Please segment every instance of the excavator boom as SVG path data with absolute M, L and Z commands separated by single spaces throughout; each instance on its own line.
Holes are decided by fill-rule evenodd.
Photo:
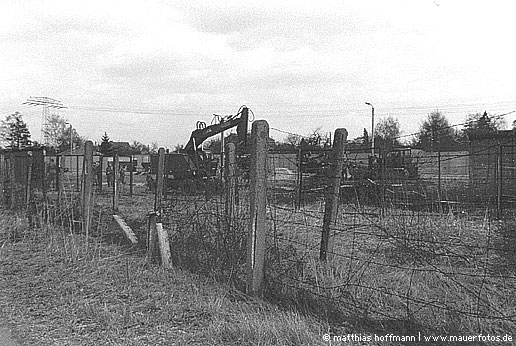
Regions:
M 189 140 L 184 149 L 185 152 L 196 152 L 198 149 L 205 140 L 211 137 L 236 126 L 237 126 L 237 133 L 240 144 L 247 145 L 247 133 L 248 113 L 249 111 L 247 107 L 243 106 L 238 114 L 221 123 L 208 126 L 204 128 L 199 128 L 193 131 Z

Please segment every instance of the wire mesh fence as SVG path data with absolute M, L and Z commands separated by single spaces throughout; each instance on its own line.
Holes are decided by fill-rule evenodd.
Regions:
M 426 152 L 405 148 L 396 151 L 379 153 L 375 159 L 366 151 L 346 150 L 340 178 L 335 217 L 331 222 L 330 229 L 333 246 L 327 253 L 328 261 L 321 261 L 321 238 L 324 224 L 333 164 L 332 150 L 322 149 L 279 151 L 270 150 L 267 159 L 267 230 L 265 252 L 265 294 L 269 299 L 338 321 L 352 322 L 368 328 L 381 328 L 393 331 L 438 330 L 443 331 L 508 332 L 516 327 L 516 307 L 513 302 L 516 285 L 515 236 L 510 217 L 509 186 L 512 182 L 512 147 L 494 146 L 490 152 Z M 167 226 L 171 231 L 171 244 L 175 263 L 230 282 L 243 289 L 246 278 L 246 265 L 249 224 L 249 185 L 243 170 L 233 193 L 238 195 L 236 203 L 228 189 L 229 176 L 225 176 L 220 193 L 211 194 L 199 190 L 197 194 L 171 193 L 164 212 Z M 506 210 L 505 222 L 496 219 L 500 206 Z
M 413 330 L 466 331 L 488 333 L 506 332 L 516 329 L 516 237 L 512 210 L 515 180 L 514 146 L 497 143 L 455 152 L 429 152 L 408 148 L 379 152 L 372 156 L 369 151 L 345 149 L 337 170 L 335 152 L 330 149 L 303 148 L 287 151 L 268 150 L 265 168 L 266 176 L 261 188 L 265 188 L 265 243 L 263 250 L 265 259 L 263 293 L 269 299 L 323 316 L 327 319 L 394 331 Z M 251 211 L 257 187 L 249 155 L 227 149 L 223 168 L 215 175 L 194 181 L 180 181 L 165 177 L 163 202 L 160 208 L 155 208 L 163 225 L 168 231 L 172 263 L 232 284 L 244 291 L 248 288 L 249 270 L 254 253 L 252 233 L 260 222 Z M 3 203 L 7 206 L 26 206 L 38 198 L 57 201 L 60 193 L 71 201 L 82 200 L 84 179 L 83 159 L 53 156 L 3 153 L 1 161 Z M 130 203 L 146 218 L 148 210 L 133 202 L 156 192 L 151 173 L 133 175 L 121 190 L 121 209 Z M 102 177 L 94 179 L 93 203 L 98 203 L 101 196 L 114 198 L 112 185 L 108 185 L 106 168 L 98 168 Z M 83 223 L 82 208 L 71 203 L 77 225 Z M 323 240 L 326 229 L 328 233 L 327 245 Z M 99 167 L 108 167 L 99 159 Z

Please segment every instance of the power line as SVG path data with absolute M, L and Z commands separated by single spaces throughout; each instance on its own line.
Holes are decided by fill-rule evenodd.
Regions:
M 41 136 L 40 140 L 45 144 L 49 144 L 48 130 L 50 118 L 50 109 L 62 109 L 67 107 L 62 104 L 61 101 L 52 98 L 46 97 L 30 97 L 22 104 L 27 105 L 39 107 L 40 105 L 42 108 L 42 117 Z
M 443 130 L 460 126 L 464 126 L 472 124 L 475 121 L 471 120 L 470 120 L 465 122 L 455 124 L 440 128 L 439 130 Z M 488 116 L 488 119 L 495 120 L 499 119 L 503 117 L 511 114 L 516 113 L 516 110 L 514 110 L 503 114 L 497 115 Z M 393 138 L 394 139 L 407 138 L 405 137 L 415 136 L 419 134 L 424 133 L 424 131 L 419 131 L 414 133 L 403 135 L 398 136 Z

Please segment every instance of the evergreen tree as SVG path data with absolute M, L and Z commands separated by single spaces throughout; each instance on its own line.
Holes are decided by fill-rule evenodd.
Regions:
M 99 149 L 99 150 L 102 154 L 107 156 L 110 155 L 112 147 L 112 145 L 109 137 L 106 131 L 103 136 L 101 138 L 101 143 Z
M 486 111 L 482 114 L 478 113 L 469 115 L 467 121 L 466 125 L 462 131 L 463 135 L 469 139 L 473 136 L 481 136 L 479 137 L 489 136 L 495 134 L 498 130 L 502 129 L 505 125 L 504 121 L 499 119 L 495 119 L 488 115 Z
M 31 146 L 31 135 L 26 123 L 23 120 L 21 113 L 15 112 L 14 114 L 6 116 L 5 120 L 3 120 L 1 125 L 0 132 L 0 136 L 4 143 L 7 149 L 22 149 Z

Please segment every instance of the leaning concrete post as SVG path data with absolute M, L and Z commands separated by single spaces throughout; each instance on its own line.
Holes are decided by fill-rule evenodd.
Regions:
M 340 187 L 342 175 L 345 149 L 345 145 L 347 138 L 347 130 L 340 128 L 335 131 L 333 147 L 332 150 L 330 178 L 329 185 L 326 192 L 325 211 L 323 221 L 323 226 L 320 251 L 320 261 L 326 261 L 332 257 L 334 241 L 334 232 L 331 231 L 331 227 L 335 225 L 340 194 Z
M 263 120 L 253 122 L 251 137 L 250 178 L 250 218 L 248 228 L 247 251 L 247 293 L 251 295 L 261 295 L 263 288 L 265 248 L 266 224 L 266 189 L 267 167 L 267 144 L 269 137 L 269 127 L 267 122 Z
M 92 199 L 93 183 L 93 145 L 92 141 L 85 141 L 84 162 L 83 168 L 84 167 L 82 187 L 82 212 L 83 224 L 84 230 L 86 234 L 86 239 L 88 239 L 91 222 Z

